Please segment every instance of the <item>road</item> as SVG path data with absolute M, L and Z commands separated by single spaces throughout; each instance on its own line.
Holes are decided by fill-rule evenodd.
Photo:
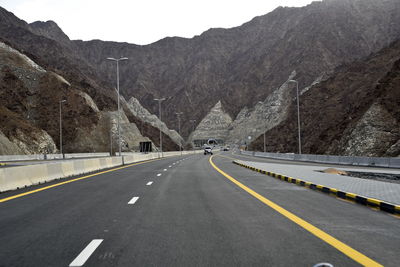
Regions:
M 317 263 L 328 262 L 336 266 L 352 266 L 380 264 L 387 266 L 398 266 L 400 241 L 400 221 L 398 217 L 331 197 L 324 194 L 278 180 L 233 164 L 231 158 L 237 156 L 225 152 L 214 156 L 194 155 L 169 158 L 136 165 L 82 179 L 4 201 L 6 198 L 47 186 L 43 185 L 32 188 L 0 194 L 0 247 L 0 266 L 312 266 Z

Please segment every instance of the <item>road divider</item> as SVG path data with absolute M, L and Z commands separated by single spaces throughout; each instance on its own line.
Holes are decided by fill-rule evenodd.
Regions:
M 244 164 L 240 161 L 234 160 L 233 163 L 246 168 L 278 179 L 284 181 L 315 190 L 347 200 L 363 205 L 379 209 L 383 211 L 391 213 L 400 215 L 400 206 L 384 201 L 372 198 L 369 198 L 361 195 L 348 192 L 341 191 L 335 188 L 329 187 L 322 185 L 316 184 L 300 179 L 291 177 L 277 173 L 264 170 L 260 169 Z

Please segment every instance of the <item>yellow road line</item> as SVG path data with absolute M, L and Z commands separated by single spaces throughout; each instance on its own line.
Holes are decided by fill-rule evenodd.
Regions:
M 42 191 L 66 184 L 85 179 L 102 174 L 126 168 L 133 166 L 151 162 L 156 161 L 161 159 L 152 159 L 154 160 L 142 161 L 144 162 L 135 163 L 128 165 L 112 169 L 96 173 L 81 177 L 62 182 L 55 184 L 43 187 L 33 190 L 22 193 L 8 197 L 0 199 L 0 203 L 4 202 L 24 196 L 28 195 Z
M 362 265 L 367 266 L 384 266 L 371 259 L 354 249 L 330 235 L 297 216 L 273 202 L 264 197 L 238 181 L 217 167 L 211 159 L 215 156 L 211 156 L 209 161 L 213 168 L 225 177 L 242 189 L 257 199 L 298 225 L 332 246 L 355 261 Z

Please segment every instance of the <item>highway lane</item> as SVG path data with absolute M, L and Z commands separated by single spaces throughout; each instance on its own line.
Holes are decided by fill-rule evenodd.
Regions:
M 310 266 L 319 262 L 330 262 L 336 266 L 357 266 L 356 262 L 248 194 L 211 167 L 208 156 L 201 155 L 181 156 L 143 164 L 96 176 L 5 202 L 0 204 L 0 266 L 69 266 L 92 240 L 98 239 L 102 241 L 83 266 L 206 266 Z M 212 158 L 217 166 L 259 193 L 349 245 L 353 248 L 380 263 L 389 266 L 395 266 L 399 259 L 397 251 L 400 246 L 400 223 L 399 219 L 386 214 L 346 202 L 256 173 L 232 164 L 230 159 L 217 156 Z M 133 204 L 128 204 L 134 197 L 138 197 Z

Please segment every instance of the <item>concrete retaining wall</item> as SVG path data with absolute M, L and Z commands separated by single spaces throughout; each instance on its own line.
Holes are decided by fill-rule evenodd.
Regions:
M 372 166 L 381 167 L 396 168 L 400 168 L 400 158 L 378 157 L 367 157 L 345 156 L 326 155 L 304 154 L 301 155 L 297 154 L 273 153 L 269 153 L 246 151 L 241 151 L 241 154 L 250 156 L 270 158 L 277 159 L 290 160 L 310 162 L 324 163 L 337 164 L 349 165 L 360 166 Z

